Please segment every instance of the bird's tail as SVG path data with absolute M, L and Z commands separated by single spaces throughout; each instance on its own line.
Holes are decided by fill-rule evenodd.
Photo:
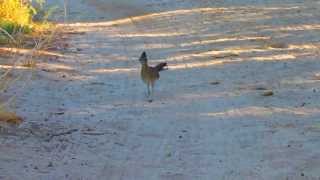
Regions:
M 161 63 L 159 63 L 159 64 L 155 66 L 155 69 L 159 72 L 165 70 L 166 70 L 168 69 L 164 67 L 167 67 L 167 63 L 165 62 Z

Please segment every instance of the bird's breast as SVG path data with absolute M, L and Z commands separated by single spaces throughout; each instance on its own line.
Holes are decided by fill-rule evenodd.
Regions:
M 148 84 L 149 83 L 151 83 L 157 80 L 158 78 L 159 80 L 159 74 L 156 70 L 151 68 L 152 67 L 142 67 L 141 72 L 141 78 L 143 81 L 144 82 Z

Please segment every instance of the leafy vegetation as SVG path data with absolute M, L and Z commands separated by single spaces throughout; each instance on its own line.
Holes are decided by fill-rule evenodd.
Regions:
M 42 30 L 45 28 L 49 27 L 47 21 L 48 16 L 52 13 L 53 9 L 45 12 L 44 7 L 45 0 L 0 0 L 0 38 L 0 42 L 8 38 L 8 35 L 14 35 L 20 33 L 29 33 L 36 30 Z
M 33 74 L 32 71 L 36 68 L 36 64 L 38 59 L 37 54 L 38 51 L 44 49 L 50 45 L 55 34 L 56 29 L 54 25 L 48 22 L 47 19 L 54 10 L 53 8 L 47 9 L 44 7 L 45 0 L 0 0 L 0 45 L 4 45 L 6 47 L 2 47 L 2 53 L 0 50 L 0 63 L 11 68 L 0 68 L 0 94 L 7 90 L 10 85 L 23 77 L 24 81 L 20 81 L 19 89 L 23 89 L 31 79 Z M 4 101 L 0 101 L 0 122 L 6 122 L 14 124 L 18 124 L 21 122 L 21 118 L 8 110 L 13 106 L 16 94 Z M 31 71 L 20 71 L 15 68 L 16 66 L 21 66 Z M 28 53 L 20 53 L 24 51 Z
M 5 30 L 10 34 L 11 34 L 18 30 L 27 31 L 29 31 L 32 27 L 32 20 L 31 22 L 33 12 L 31 6 L 27 4 L 23 3 L 19 0 L 3 0 L 1 1 L 0 2 L 0 27 Z

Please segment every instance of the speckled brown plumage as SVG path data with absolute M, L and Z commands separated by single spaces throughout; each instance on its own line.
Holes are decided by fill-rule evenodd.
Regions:
M 141 64 L 141 78 L 143 82 L 147 85 L 149 101 L 153 101 L 152 100 L 153 91 L 155 83 L 160 77 L 159 72 L 163 70 L 165 70 L 165 68 L 167 65 L 167 63 L 165 62 L 160 63 L 154 67 L 149 66 L 147 57 L 146 52 L 143 52 L 140 57 L 139 60 Z M 151 87 L 151 92 L 150 90 Z

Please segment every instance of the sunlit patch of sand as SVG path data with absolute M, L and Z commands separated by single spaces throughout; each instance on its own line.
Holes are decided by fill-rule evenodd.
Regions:
M 261 49 L 246 47 L 248 48 L 238 49 L 233 49 L 217 50 L 207 51 L 199 53 L 193 53 L 178 55 L 167 58 L 167 60 L 172 61 L 181 61 L 194 58 L 197 57 L 197 58 L 206 57 L 219 57 L 227 54 L 232 55 L 238 55 L 239 53 L 252 52 L 262 52 L 269 51 L 265 49 Z
M 228 48 L 221 50 L 215 50 L 207 51 L 199 53 L 192 53 L 173 56 L 166 59 L 166 60 L 171 61 L 181 61 L 188 60 L 194 58 L 203 58 L 207 57 L 216 58 L 223 58 L 233 56 L 235 57 L 243 53 L 252 53 L 273 52 L 271 51 L 279 52 L 291 50 L 319 50 L 319 45 L 315 44 L 291 44 L 284 48 L 259 47 L 255 46 L 234 47 Z M 258 60 L 275 60 L 290 59 L 294 59 L 297 57 L 293 54 L 288 52 L 285 53 L 287 54 L 266 56 L 253 58 L 253 59 Z
M 209 40 L 204 40 L 198 41 L 187 43 L 182 43 L 181 46 L 183 47 L 197 45 L 204 45 L 213 43 L 224 42 L 237 41 L 254 40 L 267 40 L 271 38 L 269 37 L 255 36 L 249 37 L 251 36 L 246 36 L 242 37 L 234 37 L 224 38 Z
M 147 43 L 149 44 L 136 45 L 134 48 L 137 50 L 153 49 L 169 48 L 174 48 L 177 46 L 173 44 L 163 43 Z
M 148 19 L 152 19 L 162 17 L 166 17 L 184 15 L 192 14 L 197 13 L 205 14 L 208 13 L 220 13 L 229 12 L 248 11 L 252 10 L 259 11 L 268 11 L 273 12 L 271 11 L 286 10 L 298 9 L 301 8 L 296 6 L 290 7 L 252 7 L 248 6 L 246 7 L 241 7 L 215 8 L 210 7 L 206 8 L 202 8 L 184 9 L 180 9 L 176 10 L 153 13 L 152 13 L 136 16 L 109 21 L 105 22 L 83 23 L 74 23 L 68 24 L 68 26 L 75 27 L 85 27 L 104 26 L 108 26 L 131 23 L 135 21 L 139 21 Z
M 296 56 L 295 55 L 287 54 L 281 54 L 279 55 L 272 55 L 268 56 L 256 57 L 251 58 L 252 60 L 261 61 L 274 61 L 289 60 L 296 59 Z
M 200 13 L 207 12 L 220 12 L 224 10 L 227 10 L 227 8 L 197 8 L 193 9 L 184 9 L 169 11 L 156 13 L 152 13 L 144 15 L 126 18 L 109 21 L 104 22 L 82 23 L 72 23 L 67 25 L 67 26 L 72 27 L 78 27 L 76 28 L 84 27 L 88 28 L 90 27 L 107 26 L 111 26 L 123 24 L 128 24 L 136 22 L 134 21 L 139 21 L 149 19 L 172 16 L 189 14 L 192 13 L 197 13 L 202 12 Z M 60 24 L 60 26 L 65 26 L 65 24 Z
M 242 53 L 264 52 L 271 51 L 270 49 L 263 49 L 259 47 L 254 46 L 250 47 L 251 46 L 245 46 L 247 47 L 243 47 L 239 48 L 240 47 L 226 49 L 222 50 L 217 50 L 207 51 L 199 53 L 195 53 L 185 54 L 175 56 L 167 58 L 167 60 L 171 61 L 180 61 L 197 57 L 208 57 L 219 58 L 227 56 L 236 56 Z
M 63 64 L 44 63 L 43 63 L 36 63 L 36 67 L 40 69 L 42 69 L 50 71 L 63 71 L 74 72 L 76 71 L 73 67 Z M 25 66 L 23 64 L 20 64 L 16 65 L 0 65 L 0 69 L 13 69 L 24 70 L 28 70 L 33 69 L 33 67 Z
M 47 69 L 51 69 L 57 71 L 74 71 L 76 70 L 72 67 L 65 64 L 48 63 L 38 63 L 37 65 L 38 67 L 42 67 Z
M 219 112 L 202 113 L 201 116 L 218 117 L 227 117 L 225 118 L 232 117 L 242 117 L 246 116 L 263 117 L 280 114 L 291 115 L 304 116 L 308 116 L 318 114 L 320 113 L 320 109 L 314 108 L 292 108 L 294 107 L 286 108 L 274 107 L 270 108 L 262 107 L 252 106 L 250 107 L 240 108 L 228 110 L 227 111 Z
M 312 78 L 309 79 L 301 77 L 297 77 L 289 79 L 284 79 L 279 82 L 283 85 L 305 85 L 310 84 L 319 83 L 319 81 L 320 79 Z
M 136 72 L 139 70 L 136 68 L 104 68 L 100 69 L 97 69 L 89 71 L 92 73 L 99 73 L 97 74 L 102 73 L 125 73 L 132 72 Z
M 283 54 L 279 55 L 274 55 L 257 57 L 243 58 L 230 59 L 218 60 L 216 59 L 208 61 L 185 63 L 183 63 L 172 65 L 169 66 L 169 69 L 183 69 L 196 68 L 213 66 L 217 65 L 221 65 L 229 63 L 238 63 L 250 61 L 278 61 L 291 60 L 295 60 L 296 58 L 296 56 L 295 55 L 287 54 Z
M 16 69 L 25 70 L 30 69 L 30 67 L 15 65 L 17 66 L 11 65 L 0 65 L 0 69 Z
M 320 30 L 320 24 L 307 24 L 303 25 L 297 25 L 291 26 L 279 27 L 275 27 L 263 29 L 266 31 L 275 31 L 273 32 L 278 31 L 305 31 L 310 30 L 308 31 L 313 30 Z
M 304 49 L 313 50 L 318 50 L 320 49 L 320 45 L 318 44 L 290 44 L 288 47 L 289 50 L 306 50 Z
M 127 38 L 138 37 L 166 37 L 179 36 L 184 35 L 187 33 L 177 32 L 164 32 L 162 33 L 136 33 L 116 34 L 111 36 L 116 37 L 123 37 Z
M 174 64 L 170 64 L 169 62 L 169 70 L 187 69 L 194 68 L 207 67 L 212 66 L 221 65 L 229 63 L 238 63 L 250 61 L 277 61 L 294 60 L 297 58 L 296 55 L 292 54 L 281 54 L 279 55 L 273 55 L 257 57 L 244 58 L 226 59 L 221 60 L 215 59 L 207 61 L 196 61 L 184 63 Z M 136 68 L 109 68 L 107 69 L 98 69 L 92 70 L 89 72 L 96 73 L 121 73 L 136 72 L 139 70 Z M 164 58 L 163 61 L 167 61 Z
M 34 55 L 47 56 L 64 57 L 69 57 L 66 55 L 64 55 L 60 53 L 47 51 L 43 50 L 24 49 L 22 48 L 14 48 L 0 47 L 0 52 L 3 51 L 5 53 L 15 53 L 23 55 Z

